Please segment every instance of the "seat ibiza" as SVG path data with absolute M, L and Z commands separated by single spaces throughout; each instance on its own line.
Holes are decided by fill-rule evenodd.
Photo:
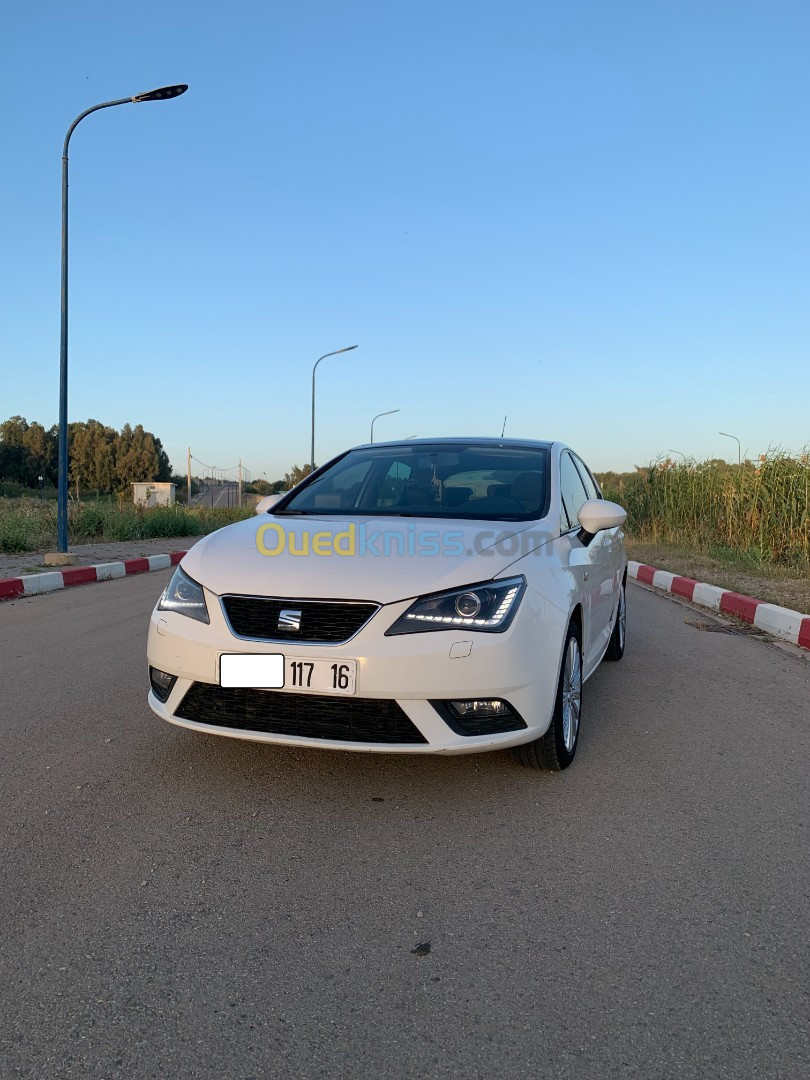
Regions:
M 557 442 L 478 438 L 414 440 L 359 446 L 330 461 L 285 495 L 268 497 L 258 504 L 256 516 L 204 537 L 185 555 L 152 612 L 148 637 L 149 705 L 164 720 L 197 731 L 269 743 L 381 752 L 454 754 L 511 748 L 522 765 L 561 770 L 574 760 L 582 718 L 582 685 L 603 659 L 620 660 L 625 647 L 627 563 L 623 539 L 624 509 L 603 499 L 590 470 L 570 448 Z

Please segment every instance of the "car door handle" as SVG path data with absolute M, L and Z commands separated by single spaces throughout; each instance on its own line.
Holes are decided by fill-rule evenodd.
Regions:
M 584 574 L 584 580 L 588 580 L 589 576 L 589 573 L 586 571 Z

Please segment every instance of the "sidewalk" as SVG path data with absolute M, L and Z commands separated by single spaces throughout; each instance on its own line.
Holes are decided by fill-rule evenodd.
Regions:
M 76 566 L 85 566 L 145 557 L 175 551 L 187 551 L 202 537 L 196 536 L 174 538 L 161 538 L 121 542 L 78 545 L 71 545 L 70 552 L 78 556 Z M 48 571 L 54 569 L 43 565 L 44 552 L 26 552 L 15 554 L 0 554 L 0 578 L 14 577 Z

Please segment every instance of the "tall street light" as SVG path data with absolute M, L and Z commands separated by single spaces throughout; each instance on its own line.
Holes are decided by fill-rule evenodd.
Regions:
M 720 435 L 728 438 L 733 439 L 737 442 L 738 450 L 738 466 L 741 465 L 741 448 L 740 441 L 738 437 L 732 434 L 721 432 L 719 432 Z
M 119 105 L 171 99 L 180 96 L 189 88 L 185 83 L 161 88 L 137 95 L 95 105 L 81 113 L 69 127 L 64 142 L 62 160 L 62 220 L 61 243 L 61 310 L 58 472 L 57 533 L 57 549 L 59 553 L 68 553 L 67 507 L 68 475 L 67 391 L 68 387 L 68 146 L 73 131 L 84 118 L 96 111 Z
M 400 411 L 398 408 L 393 410 L 387 411 L 376 415 L 372 420 L 371 423 L 370 441 L 373 445 L 374 437 L 374 424 L 376 420 L 384 416 L 391 415 Z
M 311 454 L 310 458 L 311 472 L 314 472 L 315 465 L 315 379 L 316 369 L 322 360 L 332 356 L 341 354 L 356 349 L 358 345 L 351 345 L 320 356 L 313 367 L 312 378 L 311 417 Z

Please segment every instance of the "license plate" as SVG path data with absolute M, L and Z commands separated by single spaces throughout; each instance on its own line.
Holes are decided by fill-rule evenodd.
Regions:
M 222 654 L 220 658 L 220 685 L 229 688 L 236 687 L 260 689 L 282 689 L 295 691 L 353 695 L 355 691 L 357 661 L 353 660 L 310 659 L 305 657 L 286 657 L 282 654 Z

